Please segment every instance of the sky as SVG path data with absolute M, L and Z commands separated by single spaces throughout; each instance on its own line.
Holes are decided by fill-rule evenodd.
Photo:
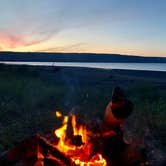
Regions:
M 0 0 L 0 51 L 10 51 L 33 52 L 71 52 L 94 53 L 110 53 L 134 55 L 147 56 L 162 56 L 166 57 L 166 0 Z

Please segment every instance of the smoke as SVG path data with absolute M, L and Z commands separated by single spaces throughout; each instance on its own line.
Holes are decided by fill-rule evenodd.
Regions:
M 73 107 L 77 106 L 78 103 L 76 101 L 76 96 L 78 91 L 80 87 L 78 79 L 77 79 L 73 76 L 71 76 L 66 73 L 64 72 L 66 71 L 63 71 L 62 76 L 62 78 L 67 88 L 67 90 L 66 94 L 64 98 L 64 108 L 66 112 L 70 111 Z

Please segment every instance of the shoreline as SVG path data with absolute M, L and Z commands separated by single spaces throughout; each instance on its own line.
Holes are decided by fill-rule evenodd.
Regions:
M 160 73 L 164 75 L 162 76 L 166 75 L 166 71 L 162 71 L 150 70 L 145 70 L 141 69 L 143 70 L 129 69 L 115 69 L 101 68 L 95 67 L 73 66 L 58 66 L 42 65 L 37 65 L 21 64 L 8 64 L 0 63 L 0 67 L 16 67 L 25 68 L 23 67 L 38 69 L 59 69 L 72 70 L 76 70 L 76 69 L 80 70 L 84 69 L 86 70 L 107 71 L 114 71 L 126 73 L 129 72 L 134 73 L 132 72 L 141 73 Z
M 0 64 L 0 68 L 11 69 L 16 70 L 17 74 L 19 71 L 24 74 L 24 70 L 28 72 L 29 71 L 31 71 L 31 74 L 37 73 L 43 77 L 42 75 L 49 75 L 49 77 L 53 77 L 56 79 L 58 79 L 62 77 L 65 77 L 65 81 L 66 83 L 66 79 L 71 80 L 71 84 L 75 81 L 82 83 L 83 82 L 87 82 L 87 79 L 88 81 L 93 83 L 97 82 L 100 84 L 109 84 L 113 86 L 124 84 L 129 84 L 129 87 L 135 84 L 138 84 L 149 83 L 149 87 L 151 84 L 156 86 L 160 86 L 166 89 L 166 72 L 164 71 L 159 71 L 139 70 L 119 69 L 108 69 L 98 68 L 84 67 L 54 66 L 40 66 L 22 65 Z
M 95 69 L 118 70 L 128 70 L 149 71 L 153 71 L 166 72 L 166 68 L 164 64 L 163 66 L 164 63 L 88 63 L 66 62 L 20 62 L 22 61 L 18 62 L 8 61 L 4 62 L 0 61 L 0 66 L 1 64 L 10 65 L 20 65 L 20 66 L 24 65 L 28 66 L 51 67 L 65 67 L 82 68 L 90 68 Z

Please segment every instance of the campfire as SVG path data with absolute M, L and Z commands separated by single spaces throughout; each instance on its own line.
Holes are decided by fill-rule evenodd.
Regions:
M 55 136 L 59 138 L 58 144 L 54 146 L 59 150 L 59 151 L 66 154 L 76 165 L 81 166 L 105 166 L 107 165 L 106 161 L 102 156 L 102 154 L 98 153 L 93 156 L 91 156 L 91 150 L 93 145 L 92 145 L 89 137 L 88 136 L 89 133 L 91 132 L 86 129 L 86 126 L 77 124 L 76 116 L 73 114 L 72 113 L 71 120 L 71 131 L 70 135 L 71 135 L 68 139 L 67 135 L 67 131 L 69 122 L 69 117 L 67 116 L 63 116 L 60 112 L 56 112 L 56 116 L 63 119 L 63 124 L 60 128 L 55 130 Z
M 101 133 L 94 134 L 91 130 L 89 130 L 85 124 L 80 124 L 77 120 L 75 115 L 73 114 L 69 116 L 63 115 L 59 112 L 56 112 L 56 117 L 60 119 L 62 123 L 60 127 L 56 129 L 50 137 L 44 137 L 38 134 L 24 140 L 14 147 L 7 152 L 0 156 L 0 165 L 7 166 L 11 166 L 21 162 L 21 165 L 26 166 L 121 166 L 121 165 L 125 166 L 129 166 L 140 163 L 144 160 L 142 155 L 139 149 L 127 144 L 122 148 L 118 154 L 110 152 L 116 151 L 116 149 L 113 149 L 112 146 L 107 145 L 106 149 L 102 146 L 104 141 L 104 139 Z M 109 152 L 107 151 L 109 148 Z M 111 155 L 114 154 L 114 156 Z
M 92 132 L 87 130 L 86 125 L 77 123 L 76 115 L 72 114 L 71 116 L 62 115 L 60 112 L 56 112 L 56 117 L 60 119 L 62 123 L 61 127 L 57 128 L 51 136 L 52 137 L 44 137 L 38 134 L 24 140 L 17 145 L 6 153 L 0 156 L 0 165 L 8 165 L 12 166 L 19 162 L 24 166 L 107 166 L 107 162 L 103 157 L 101 153 L 93 153 L 93 144 L 91 138 Z

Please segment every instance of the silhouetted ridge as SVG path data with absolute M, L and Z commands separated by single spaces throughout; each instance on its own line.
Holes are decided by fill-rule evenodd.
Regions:
M 133 63 L 166 63 L 166 58 L 164 57 L 150 57 L 134 56 L 115 54 L 103 54 L 83 53 L 45 53 L 25 52 L 0 52 L 0 61 L 23 61 L 42 62 L 106 62 Z

